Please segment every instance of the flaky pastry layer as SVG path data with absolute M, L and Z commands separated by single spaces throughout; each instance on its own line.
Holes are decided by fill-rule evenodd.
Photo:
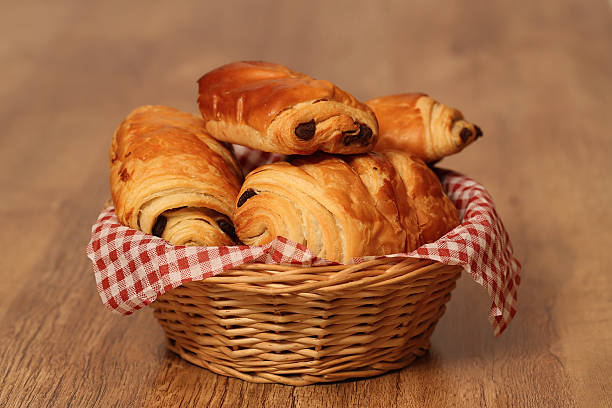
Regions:
M 143 106 L 131 112 L 115 131 L 110 151 L 110 179 L 112 198 L 119 221 L 132 228 L 163 237 L 176 245 L 226 245 L 232 242 L 233 228 L 230 219 L 234 202 L 242 181 L 241 171 L 231 151 L 214 139 L 206 132 L 201 118 L 164 106 Z M 184 229 L 187 224 L 193 226 L 197 223 L 203 224 L 197 228 L 201 234 L 186 233 Z
M 418 232 L 416 214 L 409 201 L 404 187 L 394 169 L 382 155 L 375 153 L 352 156 L 336 156 L 321 153 L 308 157 L 295 157 L 289 162 L 280 162 L 259 167 L 247 176 L 237 201 L 233 219 L 238 237 L 247 245 L 263 245 L 278 236 L 283 236 L 306 246 L 317 256 L 340 262 L 346 262 L 353 257 L 397 253 L 405 251 L 409 242 L 410 251 L 418 246 Z
M 417 157 L 401 151 L 388 150 L 381 153 L 393 164 L 404 185 L 407 193 L 415 209 L 421 244 L 430 243 L 435 241 L 459 224 L 459 216 L 456 208 L 444 191 L 438 177 L 422 160 Z

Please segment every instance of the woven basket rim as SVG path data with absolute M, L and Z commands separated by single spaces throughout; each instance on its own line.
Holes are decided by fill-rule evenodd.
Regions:
M 209 277 L 199 281 L 188 282 L 182 285 L 188 287 L 200 282 L 205 281 L 210 284 L 233 289 L 270 295 L 313 291 L 320 292 L 332 292 L 359 287 L 374 287 L 391 282 L 398 282 L 412 280 L 418 280 L 419 276 L 439 268 L 456 266 L 462 268 L 458 265 L 448 265 L 429 259 L 392 257 L 371 260 L 352 265 L 305 266 L 292 264 L 274 264 L 254 263 L 244 264 L 235 268 L 228 269 L 218 275 Z

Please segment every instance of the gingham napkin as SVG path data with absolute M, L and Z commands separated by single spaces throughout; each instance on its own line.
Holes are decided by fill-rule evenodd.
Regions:
M 115 215 L 114 208 L 110 206 L 102 212 L 93 226 L 87 254 L 92 261 L 98 292 L 105 306 L 111 310 L 127 315 L 149 304 L 166 292 L 186 282 L 200 280 L 220 273 L 227 268 L 236 267 L 245 263 L 292 264 L 308 266 L 326 265 L 334 263 L 316 257 L 304 246 L 281 237 L 264 246 L 200 247 L 173 246 L 164 240 L 121 225 Z M 462 224 L 433 243 L 427 244 L 410 253 L 389 255 L 389 256 L 431 259 L 445 264 L 460 265 L 471 274 L 473 279 L 487 290 L 492 300 L 489 317 L 496 336 L 503 332 L 516 313 L 517 307 L 517 290 L 520 283 L 521 265 L 514 256 L 511 242 L 490 196 L 482 186 L 466 176 L 447 170 L 438 170 L 444 188 L 460 212 Z M 235 152 L 246 173 L 259 164 L 272 162 L 284 156 L 259 152 L 236 146 Z M 375 257 L 353 258 L 352 263 L 358 263 Z

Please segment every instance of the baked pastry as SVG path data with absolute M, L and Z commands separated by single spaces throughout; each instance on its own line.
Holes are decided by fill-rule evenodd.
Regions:
M 237 201 L 233 219 L 239 239 L 247 245 L 264 245 L 279 235 L 307 246 L 316 256 L 339 262 L 346 262 L 354 257 L 405 252 L 408 241 L 411 250 L 418 246 L 418 230 L 415 213 L 411 206 L 404 188 L 394 169 L 382 155 L 373 153 L 356 156 L 336 156 L 320 153 L 313 156 L 291 158 L 289 162 L 279 162 L 259 167 L 247 175 Z
M 206 133 L 202 118 L 164 106 L 143 106 L 130 113 L 117 129 L 114 135 L 110 151 L 110 181 L 112 197 L 118 219 L 122 224 L 163 238 L 175 245 L 190 245 L 209 246 L 230 245 L 234 243 L 234 231 L 231 221 L 233 206 L 242 181 L 242 173 L 231 151 Z
M 482 130 L 477 126 L 464 120 L 462 113 L 458 110 L 447 106 L 422 93 L 405 93 L 407 94 L 392 95 L 369 100 L 367 103 L 375 113 L 379 124 L 380 134 L 375 150 L 380 151 L 391 149 L 396 149 L 411 153 L 429 163 L 437 161 L 444 157 L 458 152 L 478 138 L 482 136 Z
M 417 248 L 422 244 L 419 229 L 416 209 L 413 201 L 406 190 L 403 180 L 391 162 L 383 154 L 372 152 L 365 154 L 342 157 L 357 174 L 374 200 L 376 207 L 394 228 L 397 240 L 404 239 L 405 244 L 400 252 L 408 252 Z M 384 252 L 387 254 L 395 252 Z
M 372 150 L 378 136 L 378 127 L 376 119 L 370 108 L 359 102 L 351 95 L 327 81 L 316 80 L 307 75 L 293 71 L 282 65 L 258 61 L 232 63 L 211 71 L 200 78 L 198 103 L 200 111 L 206 123 L 206 129 L 218 140 L 234 143 L 269 152 L 307 155 L 319 150 L 332 153 L 353 154 Z
M 402 181 L 416 211 L 416 216 L 418 224 L 421 244 L 430 243 L 435 241 L 459 224 L 459 216 L 456 208 L 444 191 L 438 178 L 434 172 L 420 159 L 402 151 L 385 151 L 381 153 L 391 162 Z

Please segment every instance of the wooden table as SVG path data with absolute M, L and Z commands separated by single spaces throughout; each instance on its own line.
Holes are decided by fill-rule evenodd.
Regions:
M 144 406 L 279 407 L 535 406 L 612 406 L 612 251 L 608 248 L 612 239 L 612 15 L 609 2 L 550 1 L 495 4 L 488 2 L 324 2 L 236 2 L 228 0 L 208 3 L 76 2 L 4 3 L 0 17 L 0 119 L 0 212 L 3 221 L 0 236 L 0 406 L 140 407 Z M 144 104 L 165 104 L 196 113 L 195 81 L 201 74 L 224 63 L 244 59 L 260 59 L 278 62 L 338 84 L 362 99 L 397 92 L 422 90 L 459 109 L 484 129 L 485 138 L 442 164 L 475 177 L 491 191 L 524 267 L 518 314 L 504 335 L 494 340 L 487 318 L 489 299 L 468 275 L 463 276 L 432 339 L 431 353 L 406 369 L 370 379 L 304 387 L 254 384 L 219 376 L 185 362 L 166 350 L 163 335 L 149 309 L 126 318 L 106 312 L 96 292 L 91 266 L 84 253 L 91 226 L 109 193 L 107 155 L 113 129 L 132 108 Z

